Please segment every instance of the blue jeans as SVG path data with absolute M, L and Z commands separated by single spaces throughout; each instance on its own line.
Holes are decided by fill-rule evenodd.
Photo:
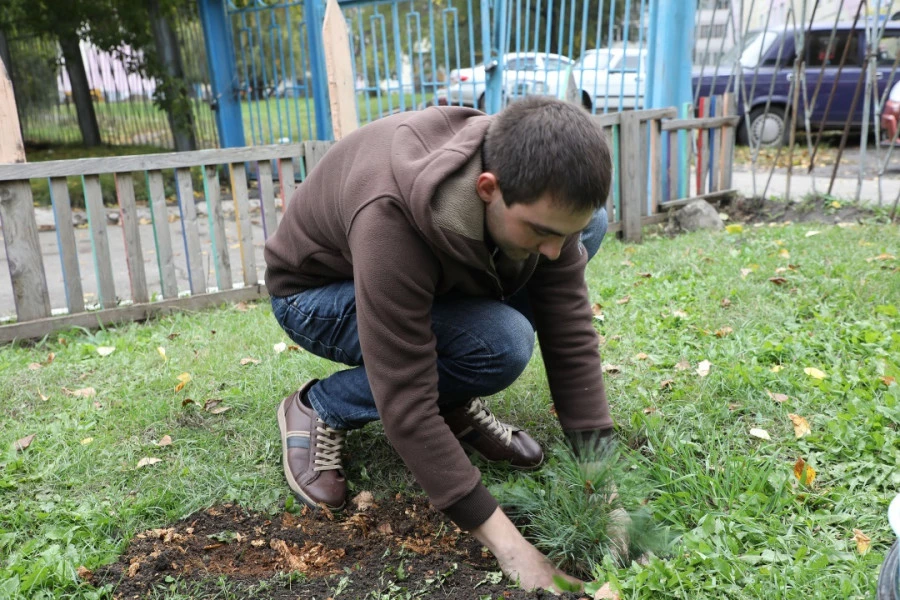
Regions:
M 443 413 L 467 402 L 470 398 L 498 393 L 513 383 L 527 366 L 534 348 L 534 328 L 524 290 L 504 302 L 482 298 L 456 297 L 437 297 L 432 308 L 432 328 L 436 339 L 439 403 Z M 308 391 L 308 400 L 323 422 L 336 429 L 355 429 L 379 418 L 367 377 L 358 335 L 354 286 L 351 280 L 311 289 L 288 297 L 271 297 L 274 317 L 292 340 L 310 353 L 352 367 L 337 372 L 317 383 Z M 606 211 L 601 208 L 581 236 L 590 259 L 598 250 L 607 229 Z

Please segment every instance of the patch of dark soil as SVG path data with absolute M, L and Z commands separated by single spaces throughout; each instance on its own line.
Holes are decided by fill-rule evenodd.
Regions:
M 865 206 L 849 205 L 824 197 L 809 198 L 794 202 L 775 201 L 760 197 L 740 197 L 722 203 L 719 207 L 720 211 L 728 214 L 731 222 L 742 223 L 788 223 L 857 224 L 882 219 L 873 209 Z
M 398 495 L 395 499 L 363 502 L 339 515 L 305 509 L 299 514 L 284 513 L 273 516 L 248 512 L 237 506 L 228 504 L 207 509 L 164 528 L 148 530 L 136 536 L 118 561 L 85 576 L 95 585 L 113 584 L 115 599 L 140 599 L 159 595 L 173 588 L 193 598 L 220 598 L 225 585 L 231 594 L 226 597 L 320 600 L 331 598 L 387 600 L 413 598 L 439 598 L 456 600 L 542 598 L 582 598 L 578 593 L 553 596 L 547 592 L 528 592 L 510 588 L 500 576 L 496 561 L 473 537 L 462 532 L 425 500 Z

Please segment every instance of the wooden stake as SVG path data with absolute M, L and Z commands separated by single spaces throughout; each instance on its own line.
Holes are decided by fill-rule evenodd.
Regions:
M 0 60 L 0 163 L 25 163 L 25 154 L 12 83 L 2 60 Z
M 359 127 L 358 121 L 352 63 L 350 54 L 349 39 L 346 21 L 336 0 L 329 0 L 326 7 L 323 26 L 323 37 L 334 139 L 339 140 Z

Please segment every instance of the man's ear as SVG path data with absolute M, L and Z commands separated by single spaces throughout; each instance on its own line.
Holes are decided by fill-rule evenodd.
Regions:
M 476 190 L 480 198 L 486 203 L 492 202 L 500 197 L 500 192 L 496 176 L 490 172 L 484 172 L 479 175 L 476 184 Z

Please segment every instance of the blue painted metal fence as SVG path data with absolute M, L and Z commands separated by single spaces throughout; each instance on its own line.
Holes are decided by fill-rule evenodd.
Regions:
M 548 94 L 576 101 L 595 113 L 671 104 L 673 96 L 683 92 L 684 65 L 677 70 L 671 67 L 681 54 L 672 18 L 693 24 L 693 8 L 654 0 L 340 0 L 348 24 L 360 120 L 362 124 L 394 112 L 418 109 L 431 104 L 467 104 L 495 114 L 508 102 L 528 94 Z M 321 33 L 325 0 L 198 0 L 203 10 L 212 68 L 220 72 L 212 77 L 224 147 L 238 144 L 247 132 L 246 144 L 259 144 L 330 138 L 331 131 Z M 650 103 L 647 91 L 653 87 L 648 74 L 657 70 L 667 74 Z

